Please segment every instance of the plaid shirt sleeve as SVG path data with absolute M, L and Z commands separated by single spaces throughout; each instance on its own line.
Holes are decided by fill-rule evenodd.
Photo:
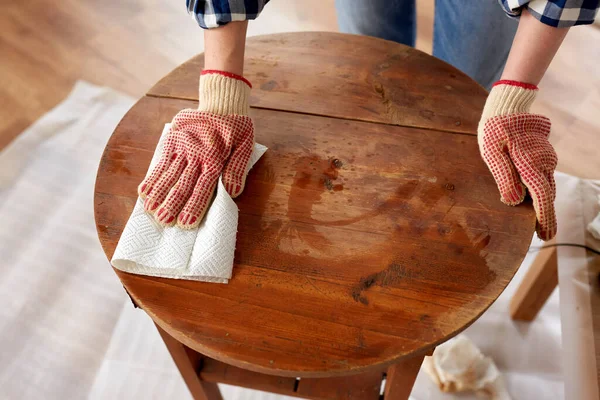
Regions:
M 593 23 L 600 6 L 600 0 L 498 0 L 505 11 L 510 17 L 519 17 L 523 8 L 527 8 L 530 13 L 536 18 L 545 24 L 555 27 L 570 27 L 576 25 L 590 24 Z
M 202 28 L 206 29 L 215 28 L 233 21 L 243 21 L 257 18 L 265 5 L 270 0 L 186 0 L 187 9 L 189 14 L 193 17 Z

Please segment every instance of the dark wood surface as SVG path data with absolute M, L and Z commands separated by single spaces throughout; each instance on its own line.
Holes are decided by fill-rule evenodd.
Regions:
M 420 51 L 394 42 L 362 36 L 320 32 L 303 32 L 252 37 L 248 41 L 246 49 L 245 75 L 253 84 L 250 106 L 359 120 L 474 134 L 487 94 L 484 89 L 459 70 Z M 194 100 L 198 99 L 197 77 L 203 65 L 203 55 L 198 55 L 182 65 L 156 84 L 147 94 L 152 96 Z
M 296 93 L 294 103 L 279 102 L 282 108 L 309 107 L 311 101 L 321 104 L 319 114 L 331 113 L 333 118 L 271 109 L 252 108 L 257 140 L 270 148 L 249 174 L 245 192 L 236 200 L 240 213 L 233 277 L 228 285 L 146 277 L 117 272 L 132 297 L 166 332 L 187 346 L 210 357 L 238 367 L 281 376 L 321 377 L 376 370 L 431 348 L 457 334 L 475 320 L 501 294 L 525 256 L 534 230 L 535 216 L 530 201 L 519 207 L 504 207 L 490 173 L 479 157 L 475 135 L 451 133 L 443 119 L 430 119 L 429 130 L 364 121 L 358 111 L 362 106 L 378 110 L 379 98 L 347 95 L 341 107 L 331 96 L 326 104 L 312 91 Z M 106 147 L 98 173 L 95 197 L 96 222 L 103 247 L 109 260 L 136 200 L 136 187 L 143 178 L 164 124 L 183 108 L 196 106 L 193 101 L 172 98 L 173 91 L 161 93 L 160 88 L 196 87 L 197 77 L 180 68 L 164 79 L 124 117 Z M 326 71 L 336 71 L 352 47 L 356 66 L 370 61 L 362 54 L 381 47 L 393 55 L 406 51 L 403 46 L 374 39 L 328 34 L 332 42 L 348 42 L 346 47 L 317 51 L 311 62 Z M 391 59 L 386 71 L 408 80 L 414 96 L 419 96 L 417 81 L 431 94 L 428 84 L 442 87 L 456 79 L 443 72 L 450 69 L 431 57 L 421 57 L 421 69 L 434 76 L 404 76 L 405 59 Z M 481 90 L 474 82 L 464 82 L 464 97 L 423 95 L 436 109 L 445 110 L 462 103 L 464 115 L 479 115 L 481 102 L 462 98 Z M 351 74 L 340 81 L 312 76 L 307 84 L 301 74 L 288 76 L 289 84 L 299 87 L 319 85 L 324 97 L 352 86 L 358 78 Z M 289 58 L 288 48 L 274 39 L 266 44 L 272 57 Z M 275 91 L 254 90 L 253 104 L 274 104 Z M 279 74 L 280 64 L 260 67 L 267 78 Z M 405 108 L 406 120 L 418 119 L 419 109 Z M 366 67 L 361 84 L 373 73 Z M 307 41 L 307 34 L 298 34 L 297 42 Z M 281 35 L 289 45 L 295 35 Z M 322 33 L 314 37 L 327 44 Z

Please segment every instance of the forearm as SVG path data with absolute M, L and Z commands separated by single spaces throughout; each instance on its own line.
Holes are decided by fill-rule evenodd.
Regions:
M 518 29 L 513 42 L 501 79 L 523 82 L 538 85 L 559 48 L 569 29 L 570 28 L 556 28 L 545 24 L 536 19 L 525 9 L 520 18 Z
M 241 76 L 243 75 L 244 57 L 246 34 L 248 21 L 240 21 L 238 22 L 232 22 L 218 28 L 209 29 L 204 31 L 205 53 L 205 62 L 204 69 L 209 70 L 216 70 L 230 72 Z

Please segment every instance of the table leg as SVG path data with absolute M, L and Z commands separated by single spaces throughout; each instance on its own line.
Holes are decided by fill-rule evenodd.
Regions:
M 511 300 L 510 305 L 510 314 L 512 319 L 525 321 L 529 321 L 533 320 L 555 288 L 558 284 L 558 266 L 557 251 L 556 246 L 548 249 L 543 250 L 537 255 Z M 554 240 L 550 242 L 554 244 Z
M 411 392 L 422 363 L 426 354 L 422 354 L 402 361 L 389 367 L 388 366 L 384 394 L 384 400 L 407 400 Z
M 155 324 L 177 367 L 191 393 L 194 400 L 223 400 L 217 384 L 213 382 L 207 382 L 200 380 L 198 373 L 202 362 L 202 355 L 190 349 L 172 337 L 159 326 Z

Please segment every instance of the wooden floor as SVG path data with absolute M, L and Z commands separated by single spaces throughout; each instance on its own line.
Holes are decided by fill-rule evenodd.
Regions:
M 4 0 L 0 17 L 0 150 L 34 121 L 64 98 L 77 79 L 111 87 L 136 97 L 141 96 L 150 86 L 174 67 L 202 50 L 202 31 L 187 14 L 183 0 L 129 0 L 125 2 L 114 0 L 94 1 L 62 0 L 58 2 Z M 583 177 L 600 178 L 600 159 L 597 155 L 600 144 L 600 28 L 591 26 L 573 28 L 542 84 L 535 110 L 549 116 L 553 123 L 552 139 L 559 155 L 559 169 Z M 301 30 L 337 30 L 333 1 L 306 0 L 301 3 L 293 0 L 278 0 L 269 3 L 260 19 L 250 24 L 249 35 Z M 433 0 L 418 1 L 419 27 L 418 48 L 431 51 Z M 318 5 L 320 12 L 316 16 L 312 11 Z

